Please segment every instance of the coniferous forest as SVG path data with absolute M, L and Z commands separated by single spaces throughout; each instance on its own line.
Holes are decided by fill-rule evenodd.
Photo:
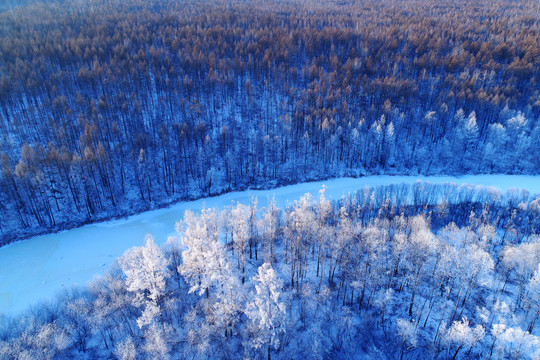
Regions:
M 376 175 L 467 175 L 475 174 L 540 175 L 540 2 L 525 0 L 268 0 L 10 0 L 0 6 L 0 246 L 19 240 L 167 206 L 182 201 L 248 189 L 271 188 L 313 180 Z M 148 233 L 145 245 L 127 250 L 105 273 L 84 286 L 72 287 L 18 315 L 0 314 L 0 359 L 470 359 L 540 359 L 540 197 L 525 190 L 419 183 L 366 187 L 337 199 L 327 198 L 324 186 L 315 197 L 308 193 L 280 207 L 271 198 L 262 207 L 257 200 L 178 214 L 175 236 L 156 240 Z
M 540 5 L 533 1 L 324 1 L 274 1 L 65 0 L 61 1 L 35 1 L 0 12 L 0 127 L 1 171 L 0 233 L 4 242 L 39 233 L 159 207 L 175 201 L 253 187 L 269 187 L 312 179 L 373 174 L 447 174 L 482 173 L 538 174 L 540 166 L 539 18 Z

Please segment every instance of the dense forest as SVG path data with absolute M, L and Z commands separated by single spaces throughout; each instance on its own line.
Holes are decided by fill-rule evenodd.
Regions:
M 166 205 L 174 201 L 246 188 L 268 187 L 311 179 L 372 174 L 442 174 L 487 173 L 538 174 L 540 167 L 539 15 L 540 3 L 533 1 L 433 1 L 415 0 L 351 1 L 249 1 L 66 0 L 62 1 L 32 1 L 0 12 L 0 242 Z
M 315 198 L 307 194 L 285 209 L 278 209 L 273 201 L 260 210 L 256 197 L 248 205 L 234 204 L 223 210 L 203 209 L 197 213 L 188 210 L 176 227 L 178 235 L 159 248 L 149 234 L 145 246 L 129 249 L 107 273 L 84 288 L 70 289 L 51 302 L 38 305 L 20 317 L 0 317 L 0 359 L 69 359 L 73 358 L 158 359 L 360 359 L 538 359 L 540 355 L 539 319 L 540 299 L 540 203 L 524 191 L 500 192 L 447 185 L 418 184 L 367 188 L 332 202 L 326 199 L 324 187 Z

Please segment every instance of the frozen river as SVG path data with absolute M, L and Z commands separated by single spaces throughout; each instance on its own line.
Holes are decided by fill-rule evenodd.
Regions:
M 326 197 L 337 200 L 344 194 L 358 190 L 367 185 L 372 186 L 405 183 L 413 183 L 418 180 L 440 183 L 454 182 L 460 185 L 464 183 L 495 187 L 504 192 L 510 188 L 526 188 L 532 193 L 540 193 L 540 177 L 528 176 L 494 175 L 479 175 L 459 177 L 373 176 L 354 179 L 346 178 L 292 185 L 270 190 L 252 190 L 230 193 L 215 197 L 179 203 L 163 209 L 146 212 L 123 219 L 93 224 L 53 234 L 38 236 L 0 248 L 0 313 L 15 314 L 40 301 L 51 299 L 55 293 L 65 287 L 85 284 L 98 274 L 102 274 L 114 260 L 131 247 L 142 245 L 146 234 L 151 233 L 159 244 L 165 243 L 168 237 L 175 234 L 174 224 L 181 219 L 185 210 L 191 209 L 196 210 L 203 207 L 222 208 L 237 201 L 248 204 L 250 196 L 257 196 L 259 200 L 258 208 L 265 207 L 268 198 L 275 196 L 277 205 L 281 207 L 309 192 L 315 196 L 324 184 L 327 188 Z

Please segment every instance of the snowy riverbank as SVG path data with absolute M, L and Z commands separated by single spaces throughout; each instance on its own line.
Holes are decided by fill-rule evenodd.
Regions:
M 366 186 L 373 186 L 404 183 L 413 183 L 418 180 L 440 183 L 472 184 L 494 187 L 504 192 L 510 188 L 526 188 L 532 193 L 540 193 L 540 177 L 530 176 L 496 175 L 477 175 L 460 177 L 374 176 L 359 178 L 345 178 L 292 185 L 270 190 L 252 190 L 230 193 L 215 197 L 179 203 L 167 208 L 147 212 L 124 219 L 93 224 L 62 232 L 35 237 L 0 248 L 0 313 L 15 314 L 34 304 L 51 298 L 57 291 L 75 284 L 83 285 L 95 276 L 104 272 L 113 261 L 131 247 L 142 245 L 146 234 L 151 233 L 159 244 L 165 243 L 168 237 L 175 234 L 174 227 L 175 223 L 182 218 L 184 211 L 190 209 L 197 210 L 204 206 L 209 207 L 221 208 L 237 201 L 247 204 L 251 196 L 257 196 L 259 200 L 259 208 L 265 207 L 268 198 L 275 196 L 277 207 L 283 207 L 308 192 L 316 195 L 323 185 L 327 186 L 326 196 L 331 199 L 338 199 L 344 194 L 358 190 Z

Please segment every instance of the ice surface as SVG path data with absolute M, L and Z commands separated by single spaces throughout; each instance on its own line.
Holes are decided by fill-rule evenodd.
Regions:
M 0 313 L 15 314 L 38 302 L 51 299 L 55 293 L 63 288 L 77 284 L 84 285 L 95 276 L 104 272 L 113 261 L 131 247 L 143 245 L 146 233 L 152 234 L 158 244 L 164 244 L 169 236 L 175 234 L 174 226 L 187 209 L 198 210 L 204 206 L 209 207 L 222 208 L 236 201 L 248 204 L 251 196 L 258 196 L 258 208 L 265 207 L 268 198 L 275 196 L 277 206 L 283 208 L 309 191 L 315 197 L 324 184 L 327 188 L 325 196 L 331 199 L 339 199 L 342 195 L 361 189 L 366 185 L 371 186 L 406 183 L 413 183 L 420 180 L 436 183 L 452 182 L 459 185 L 464 183 L 491 186 L 504 191 L 510 188 L 526 188 L 532 193 L 540 193 L 540 177 L 503 175 L 479 175 L 458 177 L 374 176 L 353 179 L 346 178 L 298 184 L 271 190 L 253 190 L 229 193 L 221 196 L 179 203 L 164 209 L 147 212 L 124 219 L 94 224 L 54 234 L 38 236 L 0 248 Z

